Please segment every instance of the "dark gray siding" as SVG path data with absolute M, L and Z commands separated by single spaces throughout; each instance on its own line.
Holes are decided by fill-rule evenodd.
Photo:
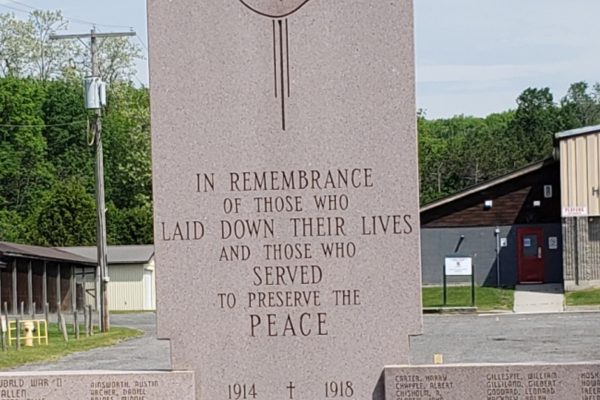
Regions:
M 454 228 L 421 228 L 422 264 L 423 285 L 442 285 L 443 262 L 446 255 L 457 254 L 473 257 L 476 282 L 481 285 L 492 286 L 497 286 L 496 243 L 495 227 L 458 227 Z M 562 283 L 563 279 L 562 268 L 562 231 L 561 224 L 544 224 L 542 225 L 517 225 L 500 227 L 500 238 L 507 238 L 508 246 L 500 248 L 500 282 L 502 286 L 513 286 L 518 283 L 516 231 L 518 227 L 539 227 L 544 229 L 545 239 L 545 283 Z M 553 251 L 548 248 L 548 238 L 552 236 L 557 237 L 558 249 Z M 448 282 L 469 282 L 468 277 L 456 277 Z

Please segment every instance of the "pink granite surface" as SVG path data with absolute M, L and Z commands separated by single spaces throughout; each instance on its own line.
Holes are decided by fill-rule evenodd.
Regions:
M 385 369 L 385 380 L 386 400 L 548 400 L 600 400 L 600 362 L 588 363 L 552 364 L 484 364 L 436 366 L 392 366 Z
M 147 372 L 72 371 L 74 372 L 37 372 L 33 373 L 25 372 L 0 373 L 0 399 L 39 400 L 163 400 L 167 399 L 178 400 L 195 400 L 194 381 L 194 375 L 190 372 Z
M 408 362 L 408 335 L 421 332 L 419 217 L 414 77 L 413 10 L 412 0 L 370 1 L 324 0 L 296 1 L 149 0 L 149 13 L 154 206 L 159 337 L 171 339 L 174 367 L 196 371 L 198 399 L 314 399 L 350 395 L 362 399 L 371 396 L 384 365 Z

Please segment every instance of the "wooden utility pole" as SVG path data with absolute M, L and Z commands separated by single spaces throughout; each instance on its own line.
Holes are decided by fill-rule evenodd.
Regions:
M 92 123 L 92 127 L 94 138 L 96 164 L 95 168 L 96 188 L 97 232 L 97 250 L 98 262 L 96 278 L 97 280 L 97 287 L 101 293 L 96 292 L 96 304 L 100 314 L 100 325 L 102 332 L 109 332 L 110 326 L 108 308 L 108 297 L 107 290 L 109 280 L 107 266 L 107 250 L 105 205 L 104 182 L 103 150 L 102 139 L 102 109 L 99 107 L 94 109 L 94 115 Z M 100 73 L 97 59 L 98 39 L 117 37 L 134 36 L 137 34 L 133 31 L 127 32 L 97 33 L 93 27 L 90 33 L 80 34 L 50 35 L 50 40 L 73 39 L 84 39 L 89 38 L 90 42 L 91 69 L 92 77 L 99 77 Z

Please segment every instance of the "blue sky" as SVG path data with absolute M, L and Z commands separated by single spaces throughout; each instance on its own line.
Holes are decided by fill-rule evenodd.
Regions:
M 600 27 L 597 21 L 600 10 L 600 2 L 592 0 L 415 0 L 416 10 L 415 22 L 416 28 L 418 103 L 432 117 L 443 117 L 461 113 L 480 116 L 514 107 L 516 97 L 527 87 L 551 87 L 557 101 L 565 94 L 570 83 L 583 80 L 591 84 L 600 81 Z
M 424 109 L 430 118 L 447 117 L 457 114 L 482 116 L 516 107 L 515 98 L 527 87 L 551 87 L 557 101 L 564 95 L 570 83 L 583 80 L 591 84 L 600 81 L 600 26 L 597 22 L 600 11 L 600 1 L 589 0 L 415 0 L 415 16 L 417 67 L 417 107 Z M 27 10 L 25 4 L 36 8 L 61 9 L 65 16 L 97 23 L 101 31 L 127 30 L 131 27 L 138 32 L 140 41 L 146 45 L 146 27 L 145 0 L 0 0 L 0 10 L 10 11 L 6 6 Z M 141 82 L 148 83 L 146 59 L 138 63 L 138 77 Z M 72 21 L 71 32 L 90 30 L 91 25 Z M 14 11 L 16 15 L 27 16 L 24 12 Z M 123 26 L 104 26 L 103 24 Z

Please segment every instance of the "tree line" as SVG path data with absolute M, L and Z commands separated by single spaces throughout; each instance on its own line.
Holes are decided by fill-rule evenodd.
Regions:
M 54 246 L 95 245 L 95 212 L 94 148 L 91 144 L 89 111 L 84 108 L 82 78 L 90 73 L 89 50 L 80 41 L 50 41 L 50 35 L 67 29 L 68 21 L 57 11 L 33 11 L 25 21 L 10 14 L 0 15 L 0 240 Z M 98 43 L 98 57 L 101 76 L 109 84 L 107 105 L 103 112 L 103 133 L 108 241 L 113 244 L 139 244 L 152 242 L 152 222 L 149 115 L 149 94 L 146 88 L 133 85 L 135 59 L 141 55 L 140 47 L 123 38 L 107 38 Z
M 91 245 L 95 243 L 96 208 L 94 194 L 94 148 L 91 144 L 88 121 L 88 111 L 84 108 L 82 84 L 79 80 L 55 80 L 45 81 L 29 78 L 0 77 L 0 240 L 55 246 Z M 108 107 L 104 110 L 103 133 L 105 173 L 105 188 L 107 203 L 107 233 L 110 244 L 152 243 L 151 169 L 150 161 L 149 112 L 148 89 L 135 87 L 129 83 L 115 82 L 110 86 Z
M 89 114 L 84 107 L 82 77 L 89 72 L 87 49 L 80 43 L 49 40 L 50 33 L 66 29 L 67 23 L 59 12 L 33 11 L 28 20 L 18 20 L 11 14 L 0 15 L 0 240 L 51 246 L 95 245 L 94 148 L 90 145 Z M 419 163 L 422 205 L 552 155 L 554 132 L 600 123 L 600 84 L 573 83 L 567 93 L 557 102 L 548 88 L 528 88 L 516 99 L 516 109 L 479 118 L 461 115 L 446 119 L 428 119 L 424 111 L 418 112 Z M 104 40 L 100 47 L 100 68 L 104 80 L 109 82 L 108 105 L 103 111 L 103 139 L 105 154 L 105 186 L 107 210 L 107 235 L 110 244 L 150 244 L 153 239 L 151 185 L 149 94 L 147 88 L 133 85 L 134 60 L 141 55 L 139 47 L 122 38 Z
M 561 131 L 586 126 L 600 124 L 600 84 L 589 85 L 585 81 L 572 84 L 565 95 L 557 102 L 549 88 L 528 88 L 521 93 L 516 100 L 516 109 L 490 115 L 484 118 L 471 117 L 462 115 L 447 119 L 428 120 L 423 112 L 418 112 L 419 154 L 419 161 L 421 192 L 421 203 L 425 204 L 524 166 L 552 156 L 554 147 L 554 134 Z

